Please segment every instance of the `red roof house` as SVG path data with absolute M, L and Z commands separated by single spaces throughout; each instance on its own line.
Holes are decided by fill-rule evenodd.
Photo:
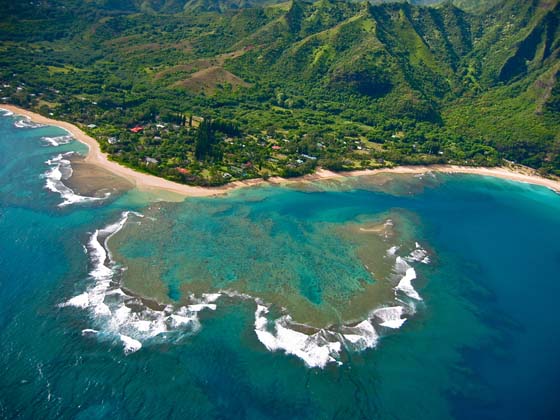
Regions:
M 137 126 L 135 127 L 130 129 L 131 132 L 136 133 L 137 133 L 143 130 L 144 128 L 141 126 Z

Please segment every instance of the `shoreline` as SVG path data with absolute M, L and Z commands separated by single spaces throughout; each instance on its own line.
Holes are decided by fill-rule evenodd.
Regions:
M 342 172 L 334 172 L 319 167 L 314 173 L 295 178 L 272 177 L 267 180 L 261 179 L 254 179 L 243 181 L 235 181 L 220 187 L 209 187 L 191 186 L 174 182 L 159 177 L 134 170 L 109 159 L 107 154 L 102 152 L 98 142 L 75 125 L 67 122 L 52 119 L 14 105 L 0 104 L 0 108 L 28 118 L 37 123 L 61 128 L 68 132 L 78 141 L 86 145 L 89 151 L 84 161 L 102 168 L 129 181 L 140 191 L 147 191 L 162 190 L 180 195 L 184 197 L 205 197 L 222 195 L 240 188 L 261 185 L 284 185 L 293 183 L 372 175 L 383 173 L 404 174 L 422 174 L 428 172 L 435 172 L 451 174 L 469 174 L 499 178 L 524 183 L 546 187 L 555 192 L 560 194 L 560 180 L 545 178 L 539 175 L 531 168 L 519 166 L 515 169 L 504 167 L 478 167 L 451 165 L 408 166 L 399 166 L 391 168 L 371 169 Z

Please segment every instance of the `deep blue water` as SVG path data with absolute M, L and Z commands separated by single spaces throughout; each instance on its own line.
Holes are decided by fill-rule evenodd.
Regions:
M 259 233 L 264 241 L 273 237 L 288 249 L 285 256 L 280 248 L 266 257 L 275 268 L 303 250 L 314 259 L 313 243 L 324 247 L 323 254 L 348 258 L 349 273 L 356 262 L 339 248 L 341 244 L 322 237 L 316 223 L 336 223 L 399 209 L 414 223 L 416 239 L 430 248 L 433 263 L 418 267 L 417 287 L 424 300 L 421 309 L 397 331 L 383 335 L 376 348 L 342 355 L 342 365 L 331 363 L 323 369 L 309 368 L 297 357 L 267 350 L 254 334 L 254 302 L 233 300 L 219 304 L 216 310 L 200 312 L 201 330 L 178 340 L 161 339 L 125 356 L 121 341 L 82 336 L 81 330 L 93 327 L 90 313 L 77 308 L 57 307 L 93 284 L 87 273 L 92 267 L 84 248 L 93 231 L 116 221 L 123 210 L 145 211 L 146 198 L 134 190 L 106 203 L 58 207 L 60 196 L 44 189 L 45 160 L 65 150 L 85 150 L 79 143 L 47 148 L 39 137 L 64 134 L 57 128 L 14 129 L 12 118 L 2 117 L 0 123 L 0 418 L 388 418 L 493 418 L 525 419 L 558 418 L 560 411 L 555 402 L 560 383 L 560 321 L 556 305 L 560 291 L 560 196 L 543 188 L 476 176 L 438 176 L 439 181 L 409 194 L 390 194 L 359 187 L 307 193 L 291 189 L 264 188 L 242 191 L 220 199 L 200 199 L 169 205 L 159 215 L 161 224 L 173 216 L 171 225 L 184 224 L 203 213 L 211 214 L 203 228 L 192 232 L 192 242 L 211 229 L 214 235 L 238 235 L 237 247 L 258 246 L 240 235 Z M 245 253 L 223 254 L 223 266 L 246 267 Z M 180 271 L 177 254 L 168 255 L 169 277 Z M 211 243 L 201 242 L 195 251 L 212 256 Z M 255 228 L 273 222 L 270 232 Z M 126 237 L 134 249 L 134 234 Z M 299 249 L 298 240 L 308 247 Z M 225 237 L 224 247 L 232 247 Z

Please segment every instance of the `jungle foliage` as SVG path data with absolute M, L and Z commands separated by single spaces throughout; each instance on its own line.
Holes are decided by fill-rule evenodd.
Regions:
M 44 0 L 21 4 L 0 0 L 0 6 L 5 12 L 0 19 L 0 95 L 4 101 L 32 108 L 46 115 L 82 124 L 114 159 L 126 165 L 180 182 L 213 185 L 236 179 L 276 175 L 295 176 L 313 171 L 318 166 L 341 170 L 411 164 L 498 165 L 504 158 L 536 168 L 544 174 L 560 174 L 560 86 L 558 81 L 560 41 L 560 8 L 558 0 L 456 0 L 428 6 L 405 3 L 334 1 L 217 0 Z

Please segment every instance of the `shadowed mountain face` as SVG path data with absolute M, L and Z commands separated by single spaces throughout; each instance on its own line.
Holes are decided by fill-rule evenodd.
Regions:
M 211 11 L 222 11 L 235 9 L 266 6 L 273 4 L 286 3 L 286 0 L 137 0 L 136 3 L 140 3 L 140 5 L 155 10 L 168 10 L 195 9 Z M 486 10 L 500 2 L 498 0 L 453 0 L 450 2 L 465 10 L 475 10 L 479 11 Z M 402 3 L 402 0 L 345 0 L 351 3 L 364 3 L 367 1 L 372 4 L 395 3 Z M 450 0 L 409 0 L 408 3 L 415 5 L 436 5 Z M 315 0 L 304 0 L 312 4 Z M 338 2 L 344 2 L 344 0 Z
M 371 141 L 366 149 L 385 162 L 493 164 L 496 154 L 555 174 L 560 172 L 559 64 L 560 40 L 560 12 L 558 0 L 507 0 L 484 2 L 473 0 L 411 2 L 433 5 L 429 6 L 392 2 L 236 0 L 99 0 L 88 2 L 54 0 L 18 6 L 2 1 L 7 14 L 0 21 L 0 37 L 5 40 L 0 78 L 8 81 L 13 73 L 20 75 L 31 85 L 54 87 L 60 91 L 88 94 L 106 113 L 124 101 L 137 120 L 153 114 L 154 110 L 173 112 L 194 112 L 232 120 L 246 132 L 281 131 L 287 136 L 296 131 L 316 137 L 331 131 L 334 137 Z M 77 113 L 76 97 L 52 98 L 47 103 L 64 104 L 64 112 Z M 298 144 L 295 149 L 319 153 L 314 147 Z M 111 124 L 121 117 L 112 112 Z

